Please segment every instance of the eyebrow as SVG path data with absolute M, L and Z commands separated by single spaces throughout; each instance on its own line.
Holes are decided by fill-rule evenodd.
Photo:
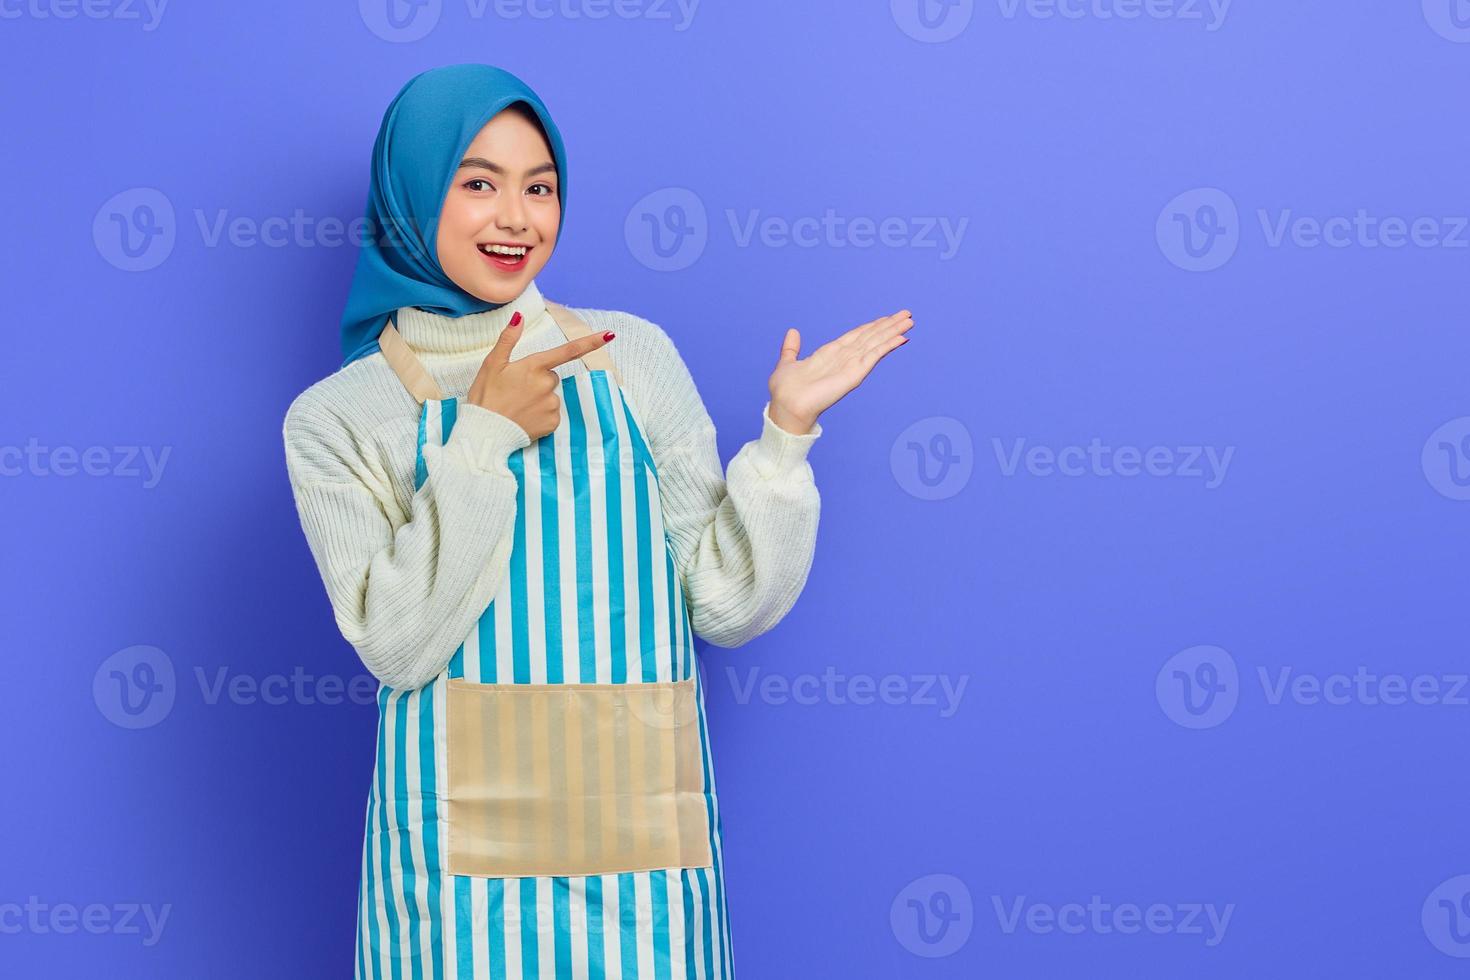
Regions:
M 506 169 L 482 157 L 467 157 L 460 163 L 460 169 L 471 168 L 485 169 L 502 176 L 508 174 Z M 547 172 L 555 173 L 556 168 L 554 163 L 548 162 L 531 168 L 526 171 L 524 176 L 528 177 Z

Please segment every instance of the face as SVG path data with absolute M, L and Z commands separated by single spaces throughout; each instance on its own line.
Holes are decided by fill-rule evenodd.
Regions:
M 549 260 L 560 222 L 558 178 L 550 148 L 536 125 L 516 111 L 506 110 L 493 117 L 472 141 L 445 197 L 435 243 L 441 267 L 449 278 L 467 292 L 486 302 L 505 304 L 518 297 Z M 489 254 L 494 246 L 503 246 L 498 251 L 522 254 Z

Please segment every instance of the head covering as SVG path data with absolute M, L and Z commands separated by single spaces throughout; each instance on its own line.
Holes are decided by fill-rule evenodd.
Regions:
M 486 302 L 463 290 L 446 276 L 437 258 L 436 239 L 442 205 L 464 153 L 477 134 L 495 115 L 516 102 L 526 102 L 539 120 L 549 141 L 557 171 L 558 198 L 564 215 L 567 177 L 563 139 L 540 98 L 521 79 L 499 68 L 481 64 L 459 64 L 430 69 L 412 78 L 398 93 L 384 115 L 374 147 L 366 215 L 366 227 L 371 238 L 361 248 L 341 323 L 342 367 L 377 350 L 378 338 L 389 314 L 407 305 L 454 318 L 506 305 Z

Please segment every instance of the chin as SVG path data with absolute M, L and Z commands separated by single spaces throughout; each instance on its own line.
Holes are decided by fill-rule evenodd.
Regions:
M 529 281 L 528 277 L 526 280 L 513 283 L 501 282 L 490 284 L 475 292 L 477 297 L 487 302 L 503 305 L 510 302 L 521 295 Z
M 466 277 L 468 284 L 452 275 L 451 279 L 459 283 L 461 287 L 482 301 L 502 305 L 511 302 L 521 295 L 539 273 L 545 262 L 538 262 L 535 266 L 521 269 L 512 277 L 497 275 L 492 271 L 482 268 L 473 268 L 473 274 Z M 472 270 L 463 270 L 468 273 Z
M 522 294 L 533 277 L 524 272 L 512 280 L 500 278 L 488 279 L 483 276 L 482 270 L 476 270 L 482 272 L 481 276 L 477 276 L 468 283 L 461 281 L 457 282 L 464 290 L 482 301 L 502 305 L 510 302 Z

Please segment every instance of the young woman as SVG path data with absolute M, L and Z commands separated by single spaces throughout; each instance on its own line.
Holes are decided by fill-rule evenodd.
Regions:
M 562 139 L 543 103 L 518 77 L 488 65 L 455 65 L 425 72 L 406 84 L 386 111 L 374 148 L 364 243 L 341 325 L 345 363 L 292 402 L 282 433 L 298 513 L 341 631 L 380 682 L 376 766 L 366 809 L 355 975 L 376 979 L 524 977 L 719 978 L 733 977 L 719 811 L 692 636 L 733 648 L 773 628 L 796 602 L 812 561 L 820 500 L 806 455 L 821 432 L 818 416 L 862 381 L 914 324 L 907 310 L 866 323 L 801 358 L 798 331 L 787 330 L 773 370 L 759 438 L 746 443 L 722 474 L 713 423 L 676 348 L 659 326 L 627 313 L 563 307 L 543 297 L 533 280 L 550 258 L 563 224 L 568 174 Z

